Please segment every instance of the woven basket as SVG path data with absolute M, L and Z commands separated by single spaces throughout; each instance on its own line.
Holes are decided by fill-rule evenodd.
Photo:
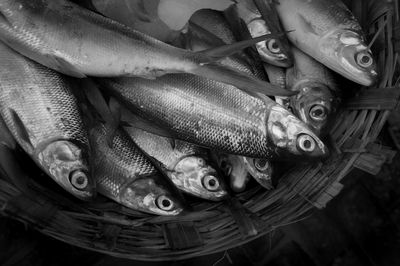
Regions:
M 36 183 L 46 178 L 28 178 L 42 173 L 29 166 L 28 160 L 21 155 L 15 155 L 1 147 L 0 157 L 4 158 L 0 181 L 0 210 L 2 214 L 24 222 L 42 233 L 73 245 L 122 258 L 153 261 L 185 259 L 226 250 L 243 244 L 268 233 L 280 226 L 295 222 L 308 216 L 316 209 L 325 207 L 328 202 L 339 193 L 342 188 L 340 181 L 356 166 L 373 174 L 379 170 L 379 166 L 389 158 L 390 150 L 374 142 L 386 121 L 391 110 L 395 108 L 400 90 L 396 86 L 396 81 L 399 74 L 396 65 L 398 58 L 400 35 L 398 7 L 398 1 L 364 0 L 346 1 L 367 32 L 370 41 L 375 40 L 372 48 L 377 60 L 382 77 L 380 83 L 375 88 L 362 88 L 356 97 L 344 100 L 344 108 L 331 132 L 332 154 L 326 162 L 296 166 L 282 176 L 276 189 L 268 191 L 259 187 L 254 187 L 224 202 L 214 203 L 199 201 L 192 203 L 193 210 L 179 217 L 158 217 L 132 211 L 100 197 L 95 203 L 81 203 L 50 184 Z M 7 167 L 22 172 L 18 178 L 6 178 Z M 24 169 L 34 169 L 23 173 L 20 168 L 23 161 Z

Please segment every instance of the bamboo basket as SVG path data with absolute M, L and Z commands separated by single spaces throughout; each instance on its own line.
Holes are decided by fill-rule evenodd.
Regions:
M 390 111 L 396 107 L 400 90 L 398 86 L 399 82 L 398 54 L 400 50 L 400 34 L 398 1 L 351 0 L 345 1 L 364 27 L 370 41 L 374 42 L 372 48 L 378 62 L 381 78 L 377 86 L 372 88 L 362 88 L 356 96 L 344 100 L 344 108 L 330 134 L 332 155 L 326 162 L 296 166 L 283 174 L 276 189 L 268 191 L 260 187 L 254 187 L 223 202 L 213 203 L 202 201 L 193 202 L 191 211 L 176 217 L 163 217 L 153 216 L 129 210 L 117 204 L 102 198 L 93 203 L 81 203 L 50 184 L 36 183 L 40 178 L 29 178 L 35 175 L 42 175 L 38 170 L 26 171 L 20 170 L 22 162 L 25 169 L 29 168 L 24 158 L 10 153 L 1 147 L 1 158 L 8 158 L 0 169 L 0 208 L 1 214 L 23 222 L 46 235 L 73 245 L 121 258 L 152 261 L 185 259 L 223 251 L 243 244 L 266 234 L 281 226 L 295 222 L 308 216 L 317 209 L 325 207 L 327 203 L 339 193 L 343 186 L 340 182 L 355 166 L 376 175 L 380 165 L 389 160 L 393 154 L 390 149 L 375 142 L 388 117 Z M 20 172 L 20 178 L 7 178 L 7 167 Z

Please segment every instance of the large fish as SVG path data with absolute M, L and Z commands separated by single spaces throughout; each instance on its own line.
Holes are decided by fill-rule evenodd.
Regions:
M 108 133 L 107 124 L 98 123 L 98 125 L 91 128 L 89 133 L 92 150 L 93 171 L 96 178 L 98 192 L 103 195 L 129 208 L 136 210 L 153 214 L 164 215 L 178 215 L 183 209 L 182 204 L 178 198 L 173 196 L 164 178 L 156 169 L 152 163 L 136 145 L 125 131 L 121 129 L 117 130 L 110 146 L 107 139 Z
M 87 136 L 78 107 L 76 98 L 71 94 L 71 83 L 62 75 L 24 57 L 12 50 L 0 42 L 0 59 L 2 63 L 0 70 L 0 113 L 10 131 L 20 145 L 45 172 L 68 192 L 81 199 L 88 200 L 95 196 L 95 184 L 92 180 L 87 161 L 89 146 Z
M 190 143 L 177 140 L 173 140 L 147 132 L 133 126 L 131 127 L 126 127 L 126 130 L 135 143 L 148 155 L 157 160 L 166 174 L 177 188 L 189 194 L 202 198 L 215 201 L 223 199 L 227 194 L 222 181 L 219 177 L 216 170 L 207 163 L 206 156 L 206 152 L 201 148 Z
M 345 5 L 339 0 L 278 0 L 276 6 L 278 12 L 282 23 L 286 30 L 295 30 L 287 35 L 289 40 L 297 47 L 323 64 L 347 78 L 362 85 L 369 86 L 376 82 L 377 76 L 377 67 L 370 50 L 366 44 L 363 32 L 361 27 L 353 15 Z
M 228 153 L 257 158 L 274 158 L 286 155 L 304 158 L 318 158 L 327 154 L 327 148 L 307 126 L 286 110 L 267 97 L 260 99 L 249 95 L 232 86 L 227 90 L 227 84 L 217 83 L 197 76 L 186 74 L 174 74 L 161 77 L 154 80 L 139 78 L 98 79 L 98 82 L 105 91 L 111 93 L 124 102 L 129 109 L 139 116 L 169 131 L 176 138 Z
M 200 53 L 196 53 L 171 46 L 105 17 L 83 8 L 66 0 L 2 0 L 0 6 L 0 38 L 11 47 L 26 56 L 48 67 L 68 75 L 82 78 L 86 76 L 139 76 L 149 78 L 154 78 L 169 73 L 191 73 L 231 84 L 251 92 L 264 92 L 268 90 L 268 94 L 286 94 L 286 92 L 267 83 L 213 62 L 243 48 L 239 43 L 232 45 Z
M 331 71 L 323 65 L 298 49 L 293 48 L 294 66 L 286 71 L 286 78 L 288 89 L 300 92 L 290 98 L 290 105 L 295 115 L 308 125 L 318 135 L 322 135 L 328 132 L 330 126 L 338 107 L 339 99 L 336 95 L 338 94 L 338 89 Z
M 268 14 L 263 17 L 253 0 L 241 0 L 225 12 L 227 12 L 227 17 L 231 23 L 232 28 L 240 30 L 239 34 L 246 39 L 250 37 L 258 37 L 263 35 L 272 33 L 272 26 L 274 26 L 271 20 L 272 16 L 276 15 L 274 11 L 268 10 Z M 282 41 L 277 37 L 268 40 L 256 43 L 255 46 L 262 60 L 267 63 L 283 67 L 288 67 L 292 65 L 292 59 L 288 47 L 287 41 Z M 245 32 L 243 26 L 247 27 L 246 31 L 251 35 L 245 36 Z M 267 22 L 264 18 L 270 19 Z

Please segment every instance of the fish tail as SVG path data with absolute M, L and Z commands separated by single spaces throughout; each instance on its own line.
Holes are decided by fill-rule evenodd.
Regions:
M 199 76 L 215 80 L 224 83 L 232 85 L 242 90 L 251 95 L 256 95 L 260 93 L 268 95 L 281 96 L 290 96 L 296 93 L 271 84 L 267 82 L 251 76 L 247 74 L 226 66 L 223 66 L 217 63 L 209 63 L 207 64 L 203 64 L 192 70 L 191 73 Z

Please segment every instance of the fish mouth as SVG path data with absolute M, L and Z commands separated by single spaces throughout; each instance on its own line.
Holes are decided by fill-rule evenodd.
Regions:
M 96 195 L 96 187 L 95 183 L 90 175 L 87 160 L 84 158 L 85 154 L 81 148 L 70 141 L 66 140 L 58 140 L 47 144 L 44 148 L 40 150 L 37 154 L 38 161 L 41 166 L 59 185 L 79 199 L 88 201 L 93 199 Z
M 145 177 L 133 181 L 125 185 L 125 186 L 121 191 L 119 198 L 120 203 L 129 208 L 140 211 L 152 214 L 168 216 L 173 216 L 177 215 L 183 211 L 182 206 L 179 201 L 168 192 L 164 187 L 157 184 L 152 177 Z
M 169 172 L 168 175 L 172 181 L 178 188 L 187 193 L 207 200 L 218 201 L 223 199 L 227 194 L 227 192 L 221 178 L 218 175 L 215 169 L 208 165 L 203 158 L 195 156 L 188 156 L 179 161 L 174 168 L 174 170 Z
M 338 73 L 351 80 L 364 86 L 371 86 L 375 84 L 378 78 L 377 65 L 374 59 L 371 51 L 365 44 L 364 37 L 360 34 L 352 30 L 338 30 L 330 32 L 320 39 L 318 46 L 322 57 L 322 63 Z
M 267 123 L 268 135 L 272 145 L 276 147 L 276 153 L 281 157 L 301 157 L 305 159 L 311 159 L 324 157 L 329 154 L 328 150 L 324 144 L 311 130 L 307 125 L 281 106 L 276 105 L 271 108 Z
M 319 136 L 322 134 L 326 133 L 331 122 L 337 107 L 337 99 L 328 87 L 318 82 L 307 82 L 300 85 L 301 86 L 296 86 L 295 90 L 300 92 L 298 94 L 291 97 L 290 101 L 290 105 L 294 113 L 298 117 L 313 130 L 313 132 Z

